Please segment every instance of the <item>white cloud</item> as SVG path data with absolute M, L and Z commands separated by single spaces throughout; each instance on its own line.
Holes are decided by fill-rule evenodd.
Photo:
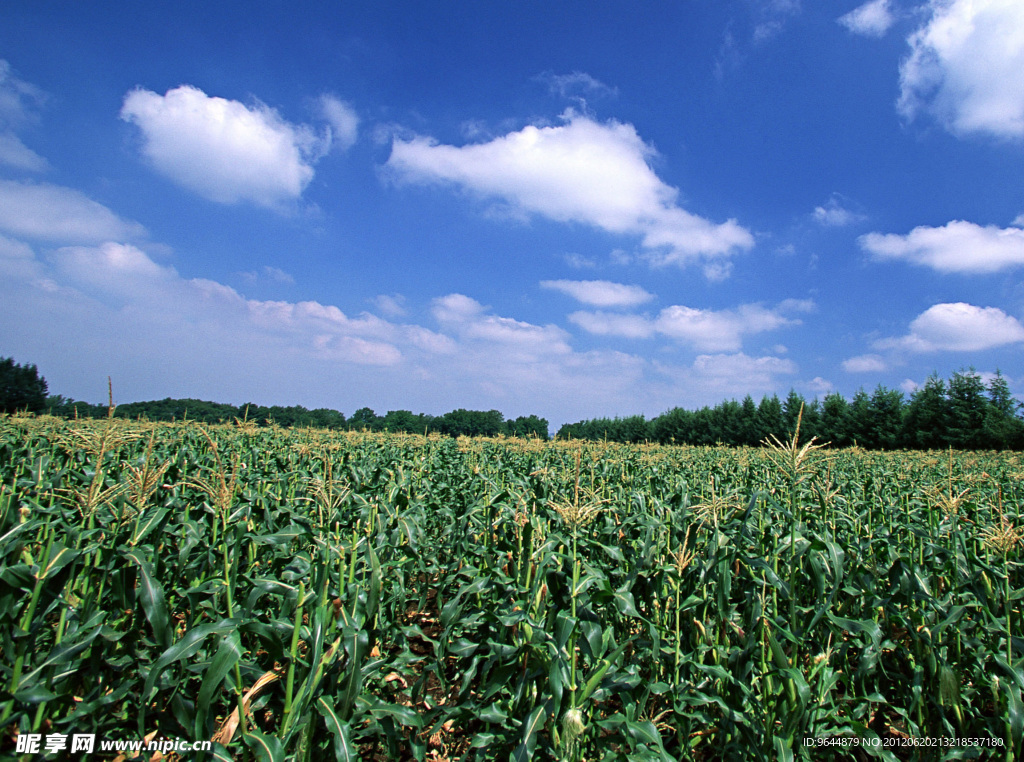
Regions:
M 56 250 L 52 259 L 60 272 L 80 284 L 88 284 L 119 293 L 131 292 L 137 295 L 139 287 L 174 281 L 179 277 L 173 268 L 161 266 L 151 260 L 147 254 L 131 245 L 106 242 L 97 247 L 67 247 Z
M 288 202 L 298 199 L 314 175 L 313 165 L 330 148 L 331 134 L 317 135 L 310 126 L 290 124 L 273 109 L 258 103 L 250 107 L 236 101 L 206 95 L 202 90 L 185 84 L 162 95 L 143 89 L 133 90 L 126 95 L 120 117 L 138 126 L 143 136 L 142 152 L 155 168 L 177 183 L 213 201 L 228 204 L 247 201 L 269 208 L 280 208 Z M 332 110 L 344 122 L 343 104 L 334 98 L 320 104 Z
M 346 150 L 356 143 L 358 135 L 359 118 L 351 105 L 332 95 L 322 95 L 319 100 L 319 106 L 323 117 L 330 125 L 332 130 L 331 137 L 342 149 Z
M 906 379 L 900 384 L 900 388 L 906 395 L 911 395 L 917 391 L 920 387 L 919 383 L 911 379 Z
M 812 392 L 816 394 L 828 394 L 834 390 L 834 384 L 821 376 L 817 376 L 807 383 L 807 388 Z
M 852 211 L 845 206 L 842 197 L 838 194 L 834 194 L 823 206 L 816 207 L 813 213 L 814 220 L 822 225 L 829 227 L 842 227 L 864 220 L 865 215 Z
M 187 278 L 132 246 L 107 242 L 95 247 L 62 247 L 40 261 L 27 245 L 12 239 L 0 239 L 0 331 L 7 352 L 36 361 L 54 392 L 90 400 L 105 399 L 107 375 L 113 377 L 116 400 L 194 397 L 237 403 L 296 404 L 350 411 L 368 404 L 380 411 L 401 408 L 440 414 L 455 407 L 501 410 L 508 415 L 536 413 L 558 423 L 599 415 L 661 412 L 671 406 L 715 404 L 726 396 L 770 389 L 781 375 L 796 371 L 791 361 L 738 354 L 705 354 L 688 366 L 665 366 L 625 352 L 605 350 L 575 351 L 570 345 L 570 335 L 555 325 L 537 325 L 498 314 L 466 295 L 448 294 L 432 303 L 433 327 L 384 319 L 367 313 L 351 316 L 338 307 L 313 301 L 264 301 L 247 298 L 224 284 L 200 278 Z
M 652 300 L 656 297 L 639 286 L 622 284 L 601 280 L 582 281 L 560 280 L 546 280 L 539 283 L 542 288 L 559 291 L 583 303 L 599 307 L 634 307 Z
M 30 260 L 34 258 L 34 253 L 28 245 L 21 241 L 16 240 L 0 235 L 0 258 L 10 260 Z
M 200 353 L 207 353 L 212 342 L 226 357 L 266 352 L 268 359 L 282 345 L 311 359 L 359 365 L 392 366 L 402 361 L 404 345 L 424 345 L 423 329 L 390 323 L 367 313 L 351 318 L 336 307 L 312 301 L 293 302 L 249 300 L 227 285 L 200 278 L 185 279 L 172 267 L 156 264 L 147 254 L 133 246 L 108 242 L 96 247 L 67 247 L 56 250 L 50 257 L 52 278 L 80 301 L 85 298 L 93 312 L 106 315 L 112 331 L 120 324 L 130 331 L 134 344 L 159 343 L 169 352 L 174 352 L 169 336 L 183 347 L 206 346 Z
M 36 87 L 18 78 L 12 71 L 7 61 L 0 59 L 0 164 L 6 164 L 17 169 L 39 172 L 48 168 L 47 161 L 27 147 L 15 133 L 36 120 L 35 108 L 42 104 L 45 99 L 44 93 Z
M 984 227 L 965 221 L 952 221 L 941 227 L 917 227 L 906 235 L 872 233 L 859 237 L 860 245 L 878 260 L 903 260 L 930 267 L 942 273 L 989 273 L 1024 265 L 1024 230 L 1018 227 L 1000 228 L 993 226 Z
M 12 280 L 37 281 L 42 278 L 42 272 L 31 247 L 23 242 L 0 235 L 0 280 Z
M 494 348 L 500 347 L 504 361 L 513 362 L 534 359 L 542 356 L 569 354 L 571 350 L 567 342 L 569 336 L 564 330 L 553 325 L 539 326 L 510 318 L 491 315 L 485 307 L 475 300 L 462 294 L 451 294 L 434 300 L 432 314 L 442 327 L 468 343 L 484 342 Z
M 900 68 L 901 92 L 897 107 L 908 119 L 923 111 L 931 114 L 950 131 L 959 135 L 983 133 L 1003 138 L 1024 138 L 1024 27 L 1024 4 L 1018 0 L 930 0 L 930 20 L 908 38 L 911 52 Z
M 288 285 L 295 285 L 295 280 L 293 276 L 287 272 L 279 268 L 271 266 L 264 266 L 262 269 L 265 275 L 272 280 L 278 283 Z
M 759 19 L 755 25 L 753 33 L 753 39 L 755 43 L 765 42 L 773 38 L 782 32 L 789 17 L 798 15 L 801 10 L 801 0 L 768 0 L 759 3 L 755 6 L 758 10 Z
M 984 308 L 960 302 L 938 304 L 931 307 L 912 321 L 910 325 L 910 333 L 903 337 L 883 339 L 874 343 L 875 348 L 903 350 L 917 353 L 941 351 L 977 351 L 1024 342 L 1024 326 L 1017 319 L 994 307 Z
M 678 191 L 659 179 L 648 164 L 655 151 L 641 140 L 632 125 L 615 122 L 600 123 L 570 111 L 561 125 L 539 127 L 531 125 L 488 142 L 461 146 L 443 145 L 424 137 L 395 140 L 387 166 L 395 176 L 413 183 L 449 182 L 489 198 L 500 198 L 521 214 L 539 214 L 556 221 L 582 223 L 616 234 L 640 236 L 648 258 L 654 264 L 688 264 L 702 261 L 709 276 L 722 276 L 728 269 L 728 259 L 736 250 L 752 248 L 754 237 L 734 220 L 716 225 L 677 206 Z
M 64 243 L 93 243 L 110 239 L 132 239 L 145 235 L 145 229 L 137 223 L 123 220 L 106 207 L 90 199 L 78 191 L 65 187 L 41 183 L 28 183 L 0 180 L 0 230 L 25 238 Z
M 38 172 L 45 170 L 48 166 L 46 160 L 24 145 L 18 137 L 11 132 L 0 132 L 0 164 L 5 164 L 16 169 Z
M 871 0 L 839 18 L 838 22 L 854 33 L 869 37 L 880 38 L 888 31 L 895 22 L 895 17 L 891 10 L 889 0 Z
M 658 333 L 693 347 L 699 351 L 734 351 L 739 349 L 745 336 L 799 324 L 800 320 L 787 316 L 795 312 L 807 312 L 814 308 L 810 301 L 786 300 L 773 309 L 757 304 L 742 305 L 734 310 L 704 310 L 677 305 L 664 308 L 654 319 L 645 316 L 598 312 L 574 312 L 569 317 L 570 322 L 595 335 L 608 335 L 629 338 L 648 338 Z
M 286 285 L 295 285 L 295 279 L 291 274 L 279 268 L 267 265 L 265 265 L 258 271 L 250 271 L 238 273 L 248 284 L 253 284 L 264 278 L 268 279 L 276 283 Z
M 614 336 L 633 339 L 648 338 L 655 334 L 655 322 L 645 316 L 630 314 L 599 312 L 578 311 L 570 314 L 568 320 L 589 333 L 601 336 Z
M 405 297 L 400 294 L 393 294 L 391 295 L 379 295 L 370 300 L 379 312 L 387 317 L 394 318 L 400 317 L 406 315 L 405 302 Z
M 592 269 L 597 267 L 597 263 L 592 258 L 586 257 L 577 253 L 566 253 L 563 257 L 567 265 L 575 269 Z
M 874 354 L 866 354 L 850 358 L 842 362 L 842 367 L 846 372 L 853 373 L 877 373 L 887 370 L 888 367 L 885 361 L 880 355 Z
M 695 309 L 683 306 L 673 306 L 663 309 L 656 322 L 657 329 L 660 333 L 692 345 L 699 350 L 739 350 L 744 336 L 772 330 L 785 326 L 797 325 L 801 321 L 785 316 L 785 312 L 804 311 L 810 308 L 809 302 L 786 302 L 775 309 L 769 309 L 757 304 L 742 305 L 735 310 L 712 311 Z
M 606 85 L 585 72 L 575 71 L 569 74 L 557 75 L 549 71 L 538 76 L 537 80 L 546 84 L 551 92 L 564 98 L 572 98 L 579 101 L 584 101 L 586 96 L 617 96 L 617 90 Z
M 729 354 L 701 355 L 696 358 L 693 367 L 694 374 L 706 382 L 727 393 L 734 394 L 751 389 L 771 389 L 774 385 L 776 376 L 796 373 L 797 368 L 791 360 L 769 356 L 761 357 L 751 357 L 743 353 Z

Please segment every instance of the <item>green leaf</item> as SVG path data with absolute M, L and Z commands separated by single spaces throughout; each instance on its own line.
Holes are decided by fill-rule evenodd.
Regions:
M 775 753 L 775 759 L 779 762 L 793 762 L 794 756 L 792 748 L 787 745 L 785 739 L 778 736 L 775 736 L 773 740 L 773 746 Z
M 170 509 L 165 507 L 152 507 L 148 510 L 144 520 L 137 524 L 130 539 L 127 543 L 132 546 L 137 546 L 146 536 L 160 525 L 170 514 Z
M 216 634 L 222 634 L 236 630 L 239 623 L 237 619 L 225 619 L 218 622 L 200 625 L 191 629 L 178 641 L 166 650 L 151 666 L 147 675 L 141 696 L 141 707 L 139 713 L 138 725 L 140 736 L 145 734 L 145 720 L 146 714 L 145 707 L 151 699 L 151 693 L 158 679 L 164 670 L 173 663 L 189 658 L 202 648 L 207 637 Z
M 156 642 L 163 648 L 169 648 L 172 638 L 172 634 L 170 628 L 168 610 L 163 589 L 159 582 L 155 580 L 151 564 L 140 555 L 140 551 L 134 550 L 123 554 L 138 566 L 140 575 L 138 594 L 144 613 L 152 628 Z
M 650 744 L 662 749 L 662 740 L 660 734 L 654 724 L 650 721 L 637 722 L 627 721 L 625 724 L 626 731 L 633 741 L 644 744 Z
M 350 736 L 350 728 L 348 724 L 341 721 L 335 711 L 332 698 L 322 694 L 318 699 L 316 705 L 318 711 L 324 719 L 328 730 L 332 733 L 335 758 L 341 762 L 354 762 L 358 757 L 358 750 L 352 743 Z
M 423 723 L 422 718 L 412 708 L 396 704 L 389 703 L 377 700 L 374 700 L 368 704 L 368 711 L 377 718 L 384 717 L 390 717 L 398 721 L 398 723 L 404 726 L 416 728 L 422 727 Z
M 264 734 L 256 729 L 249 729 L 244 736 L 245 743 L 255 754 L 256 759 L 260 762 L 284 762 L 285 756 L 284 748 L 277 737 Z
M 220 687 L 224 679 L 241 657 L 242 651 L 238 630 L 234 630 L 226 634 L 223 638 L 216 654 L 210 663 L 203 678 L 198 696 L 194 729 L 196 737 L 204 737 L 208 734 L 205 722 L 208 710 L 213 702 L 214 694 Z
M 513 762 L 528 762 L 532 759 L 533 751 L 536 745 L 536 735 L 543 726 L 547 715 L 546 706 L 542 705 L 537 707 L 532 711 L 524 725 L 522 740 L 514 751 L 512 756 Z

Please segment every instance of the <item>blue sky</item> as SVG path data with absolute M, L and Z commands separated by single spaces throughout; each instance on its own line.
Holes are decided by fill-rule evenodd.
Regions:
M 593 416 L 647 414 L 796 389 L 809 398 L 884 385 L 910 392 L 933 372 L 1002 370 L 1018 397 L 1024 392 L 1024 9 L 1019 0 L 703 1 L 634 3 L 606 2 L 88 3 L 10 0 L 0 7 L 0 355 L 37 364 L 55 393 L 96 402 L 105 398 L 107 375 L 120 402 L 186 396 L 220 401 L 442 413 L 457 407 L 546 416 L 554 424 Z

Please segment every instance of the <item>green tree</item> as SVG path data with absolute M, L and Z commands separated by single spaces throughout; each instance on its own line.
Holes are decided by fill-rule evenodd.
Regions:
M 949 382 L 947 395 L 949 400 L 949 427 L 950 443 L 953 447 L 961 449 L 977 449 L 983 445 L 983 433 L 986 416 L 990 403 L 985 394 L 986 390 L 983 381 L 977 372 L 972 368 L 967 371 L 954 373 Z
M 922 449 L 940 449 L 946 446 L 950 407 L 946 394 L 945 381 L 939 377 L 937 373 L 933 373 L 912 395 L 904 416 L 902 441 L 905 446 Z
M 859 445 L 868 448 L 874 447 L 870 397 L 862 387 L 854 395 L 848 406 L 847 419 L 847 437 L 850 443 Z
M 783 419 L 786 432 L 790 434 L 795 430 L 798 417 L 805 406 L 805 400 L 795 389 L 791 389 L 783 404 Z M 807 432 L 803 422 L 801 422 L 801 439 L 806 440 L 811 437 L 805 435 Z
M 747 394 L 744 398 L 741 404 L 740 413 L 740 439 L 739 444 L 751 446 L 756 446 L 760 440 L 758 436 L 757 421 L 757 406 L 751 395 Z
M 879 449 L 894 449 L 899 446 L 903 420 L 904 398 L 902 391 L 887 388 L 879 384 L 870 400 L 869 415 L 870 446 Z
M 692 431 L 693 413 L 683 408 L 678 407 L 672 409 L 653 419 L 649 424 L 652 438 L 663 444 L 686 444 L 691 442 Z
M 988 385 L 988 406 L 983 425 L 983 438 L 985 446 L 994 449 L 1024 449 L 1024 423 L 1019 416 L 1021 405 L 1012 395 L 1005 377 L 998 370 Z
M 544 440 L 549 440 L 549 423 L 547 419 L 541 418 L 535 415 L 521 416 L 507 422 L 507 427 L 508 433 L 512 436 L 528 438 L 533 436 L 537 436 Z
M 757 421 L 759 442 L 772 434 L 782 439 L 786 437 L 786 425 L 783 408 L 778 396 L 774 394 L 770 397 L 763 397 L 758 407 Z
M 13 413 L 18 411 L 41 412 L 46 408 L 47 398 L 47 384 L 44 378 L 40 376 L 35 365 L 17 365 L 12 358 L 0 358 L 0 410 L 5 413 Z
M 365 406 L 354 412 L 348 420 L 349 427 L 354 430 L 368 430 L 375 431 L 381 429 L 381 418 L 377 416 L 373 410 Z
M 834 392 L 829 394 L 824 398 L 819 421 L 819 435 L 823 441 L 828 442 L 834 447 L 843 447 L 852 444 L 852 440 L 849 434 L 849 403 L 841 394 Z
M 464 409 L 458 409 L 445 414 L 438 421 L 438 428 L 442 433 L 452 437 L 465 436 L 495 436 L 504 431 L 504 418 L 502 412 L 495 410 L 485 411 L 472 411 Z

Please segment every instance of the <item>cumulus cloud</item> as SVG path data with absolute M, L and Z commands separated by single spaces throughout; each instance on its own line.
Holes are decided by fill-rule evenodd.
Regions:
M 817 376 L 806 384 L 808 389 L 815 394 L 828 394 L 834 390 L 834 386 L 832 382 L 820 376 Z
M 917 227 L 907 235 L 872 233 L 859 237 L 861 247 L 879 260 L 902 260 L 929 267 L 943 273 L 967 273 L 972 274 L 991 273 L 1024 265 L 1024 229 L 1013 227 L 1003 229 L 993 226 L 981 226 L 967 221 L 952 221 L 941 227 Z
M 559 291 L 583 303 L 598 307 L 634 307 L 652 300 L 656 297 L 639 286 L 622 284 L 601 280 L 578 281 L 566 280 L 546 280 L 539 283 L 542 288 Z
M 61 243 L 92 243 L 110 239 L 133 239 L 145 235 L 145 229 L 137 223 L 123 220 L 106 207 L 90 199 L 79 191 L 66 187 L 42 183 L 25 183 L 0 179 L 0 229 L 18 237 Z
M 122 119 L 136 125 L 143 135 L 142 153 L 156 169 L 180 185 L 216 202 L 228 204 L 246 201 L 270 208 L 278 208 L 299 198 L 315 174 L 313 166 L 330 148 L 332 133 L 318 134 L 309 126 L 289 123 L 274 110 L 260 103 L 249 106 L 237 101 L 209 96 L 197 87 L 183 85 L 162 95 L 143 89 L 137 89 L 126 94 L 120 114 Z M 328 97 L 320 102 L 325 113 L 349 139 L 354 139 L 355 125 L 346 121 L 354 116 L 336 99 Z
M 887 365 L 884 359 L 880 355 L 874 354 L 866 354 L 850 358 L 842 362 L 842 367 L 846 372 L 855 373 L 875 373 L 887 370 Z
M 937 304 L 931 307 L 911 322 L 909 333 L 902 337 L 883 339 L 875 342 L 875 348 L 903 350 L 918 353 L 942 351 L 979 351 L 1024 342 L 1024 326 L 1017 319 L 994 307 L 980 307 L 961 302 Z
M 154 262 L 146 253 L 131 245 L 107 242 L 95 247 L 77 246 L 60 248 L 51 254 L 49 274 L 65 289 L 107 309 L 112 327 L 123 320 L 131 324 L 137 342 L 144 342 L 147 337 L 174 337 L 186 347 L 219 335 L 229 336 L 225 343 L 238 343 L 238 347 L 219 346 L 227 354 L 244 351 L 273 353 L 272 347 L 283 345 L 310 358 L 360 365 L 393 366 L 403 359 L 403 347 L 427 345 L 426 329 L 392 323 L 367 313 L 352 318 L 336 307 L 313 301 L 296 302 L 248 299 L 227 285 L 201 278 L 184 279 L 173 267 Z
M 839 18 L 838 22 L 853 33 L 869 37 L 879 38 L 883 36 L 895 22 L 895 17 L 892 12 L 889 0 L 871 0 Z
M 557 221 L 587 224 L 614 234 L 640 236 L 647 257 L 653 264 L 686 264 L 703 261 L 706 273 L 716 278 L 726 275 L 731 254 L 753 246 L 753 236 L 733 219 L 719 225 L 688 212 L 677 205 L 678 190 L 661 181 L 648 164 L 655 151 L 641 140 L 633 126 L 613 121 L 602 123 L 570 111 L 565 115 L 563 124 L 552 126 L 529 126 L 488 142 L 458 146 L 440 144 L 424 136 L 395 140 L 387 166 L 396 177 L 418 183 L 451 183 L 488 198 L 499 198 L 523 215 L 538 214 Z
M 36 109 L 45 101 L 45 95 L 40 89 L 22 80 L 15 75 L 7 61 L 0 59 L 0 163 L 22 170 L 38 172 L 47 169 L 47 161 L 23 144 L 16 132 L 36 120 Z
M 655 317 L 615 313 L 578 311 L 569 316 L 570 322 L 595 335 L 619 336 L 625 338 L 648 338 L 657 334 L 671 338 L 702 351 L 734 351 L 739 349 L 745 336 L 800 324 L 800 320 L 789 315 L 813 310 L 813 302 L 797 300 L 786 300 L 772 309 L 760 304 L 743 305 L 733 310 L 703 310 L 685 306 L 675 305 L 665 308 Z
M 312 301 L 257 300 L 213 280 L 183 277 L 173 266 L 156 262 L 136 246 L 114 243 L 59 248 L 40 260 L 24 242 L 0 236 L 0 328 L 8 353 L 31 355 L 56 391 L 85 399 L 105 398 L 108 374 L 124 399 L 197 396 L 237 403 L 250 400 L 266 404 L 294 404 L 350 410 L 369 404 L 441 413 L 456 406 L 480 409 L 497 408 L 510 415 L 538 413 L 555 423 L 606 414 L 657 413 L 671 406 L 715 404 L 728 395 L 773 388 L 780 375 L 796 372 L 793 363 L 777 358 L 718 353 L 701 354 L 691 365 L 669 366 L 628 353 L 603 349 L 573 350 L 569 333 L 554 325 L 537 325 L 497 313 L 466 294 L 449 294 L 432 301 L 430 327 L 383 318 L 364 312 L 354 316 L 333 305 Z
M 1024 4 L 1017 0 L 931 0 L 929 21 L 908 38 L 911 51 L 900 67 L 901 91 L 897 107 L 908 120 L 921 112 L 929 113 L 953 133 L 960 135 L 979 133 L 1005 138 L 1024 137 L 1024 18 Z

